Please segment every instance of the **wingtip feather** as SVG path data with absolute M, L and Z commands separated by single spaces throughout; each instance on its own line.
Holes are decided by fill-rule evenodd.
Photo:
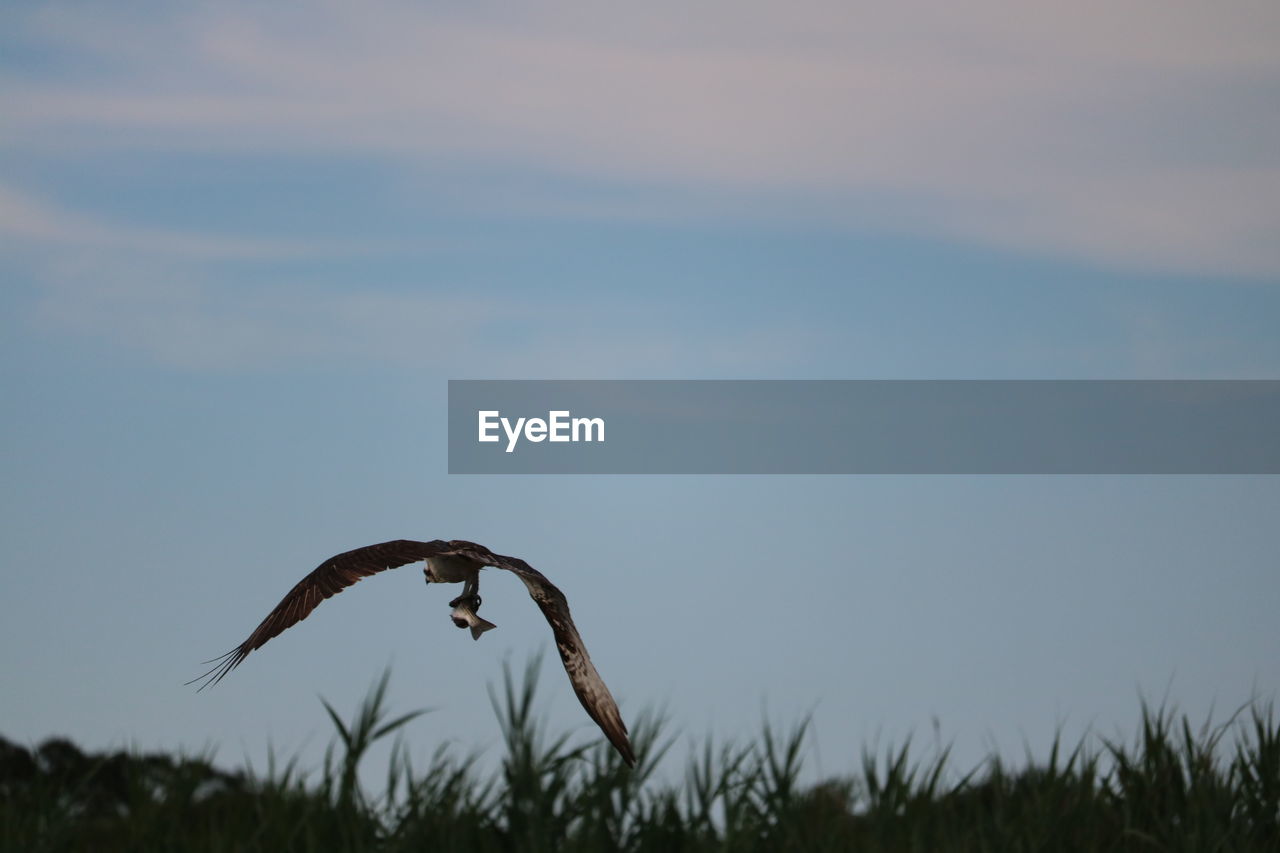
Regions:
M 203 662 L 207 664 L 215 664 L 211 669 L 184 684 L 186 686 L 203 681 L 197 689 L 197 693 L 216 684 L 243 661 L 248 652 L 241 646 L 234 649 L 216 658 Z

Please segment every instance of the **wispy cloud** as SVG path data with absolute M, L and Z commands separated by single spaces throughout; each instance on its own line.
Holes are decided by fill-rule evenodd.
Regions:
M 44 263 L 38 274 L 44 285 L 27 315 L 30 324 L 52 335 L 72 335 L 136 353 L 165 366 L 202 372 L 394 367 L 456 378 L 573 378 L 787 376 L 815 357 L 824 345 L 823 331 L 777 320 L 709 330 L 694 318 L 688 325 L 673 322 L 664 309 L 635 294 L 582 305 L 537 294 L 492 296 L 441 290 L 395 290 L 371 281 L 366 288 L 338 288 L 283 281 L 266 286 L 246 287 L 183 263 L 105 253 L 79 252 Z M 784 352 L 775 345 L 780 338 L 791 341 Z
M 352 152 L 414 164 L 499 163 L 605 182 L 676 188 L 682 209 L 691 190 L 715 212 L 722 196 L 768 208 L 772 198 L 851 226 L 874 225 L 1145 268 L 1269 276 L 1280 274 L 1280 246 L 1270 237 L 1280 226 L 1280 115 L 1273 107 L 1280 84 L 1280 6 L 1242 1 L 1213 4 L 1127 0 L 1033 6 L 1007 2 L 907 5 L 811 2 L 791 5 L 707 3 L 603 12 L 588 4 L 556 3 L 503 14 L 486 7 L 432 8 L 386 1 L 367 4 L 318 3 L 282 10 L 234 3 L 192 8 L 159 6 L 143 17 L 122 22 L 109 8 L 33 12 L 22 24 L 23 38 L 53 45 L 85 69 L 52 77 L 26 73 L 0 91 L 11 150 L 53 144 L 83 148 Z M 602 209 L 617 212 L 617 200 L 601 198 Z
M 354 243 L 338 244 L 327 242 L 175 231 L 163 228 L 111 222 L 99 217 L 74 211 L 28 193 L 20 192 L 0 184 L 0 239 L 64 249 L 69 247 L 82 251 L 144 252 L 149 255 L 170 256 L 192 259 L 276 259 L 370 251 L 371 247 Z
M 248 289 L 194 277 L 188 270 L 97 260 L 91 264 L 61 264 L 31 313 L 34 323 L 51 332 L 92 338 L 143 354 L 165 365 L 200 370 L 278 369 L 314 365 L 329 368 L 347 362 L 420 364 L 443 358 L 502 316 L 498 305 L 446 296 L 363 294 L 287 285 Z

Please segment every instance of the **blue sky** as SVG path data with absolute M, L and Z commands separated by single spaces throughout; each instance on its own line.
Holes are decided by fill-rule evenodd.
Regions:
M 853 3 L 651 5 L 607 12 L 585 4 L 282 4 L 7 4 L 0 14 L 0 369 L 4 390 L 0 549 L 10 585 L 0 601 L 1 734 L 23 740 L 65 733 L 90 746 L 220 746 L 224 760 L 263 759 L 268 744 L 315 759 L 330 735 L 316 694 L 349 707 L 388 661 L 398 706 L 438 708 L 409 732 L 420 755 L 445 738 L 467 747 L 497 744 L 484 687 L 529 648 L 550 650 L 549 632 L 513 577 L 487 580 L 485 614 L 502 627 L 475 644 L 446 622 L 445 597 L 409 569 L 364 582 L 252 657 L 214 692 L 183 689 L 201 661 L 239 642 L 300 575 L 334 552 L 389 538 L 469 538 L 527 559 L 566 589 L 595 660 L 629 715 L 661 704 L 685 735 L 747 736 L 766 713 L 786 723 L 814 710 L 816 757 L 826 773 L 851 769 L 863 744 L 928 732 L 935 716 L 962 759 L 1046 743 L 1054 727 L 1127 729 L 1142 690 L 1201 714 L 1277 690 L 1277 480 L 1264 477 L 451 477 L 446 474 L 445 387 L 449 378 L 1280 378 L 1280 14 L 1271 3 L 992 3 L 900 8 Z M 555 668 L 545 690 L 555 725 L 586 721 Z

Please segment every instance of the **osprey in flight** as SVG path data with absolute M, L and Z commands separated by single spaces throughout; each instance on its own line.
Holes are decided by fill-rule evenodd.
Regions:
M 495 626 L 475 615 L 482 603 L 479 594 L 479 570 L 486 565 L 508 570 L 520 577 L 552 628 L 562 662 L 580 702 L 630 767 L 637 762 L 615 701 L 591 661 L 571 617 L 565 595 L 544 576 L 521 559 L 495 554 L 482 545 L 462 540 L 436 541 L 395 540 L 351 550 L 326 560 L 294 586 L 244 642 L 213 662 L 216 666 L 193 681 L 203 681 L 200 689 L 217 683 L 254 651 L 307 616 L 324 600 L 369 575 L 425 559 L 424 573 L 427 583 L 464 583 L 463 593 L 449 604 L 454 608 L 451 618 L 461 628 L 470 627 L 474 638 Z

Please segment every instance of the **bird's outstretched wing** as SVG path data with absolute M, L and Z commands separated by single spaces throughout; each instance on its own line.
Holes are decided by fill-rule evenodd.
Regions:
M 483 546 L 456 540 L 449 543 L 450 552 L 472 558 L 487 565 L 513 572 L 521 579 L 551 626 L 561 659 L 576 694 L 587 713 L 595 721 L 629 766 L 635 767 L 636 759 L 616 702 L 592 662 L 574 623 L 564 594 L 541 573 L 521 559 L 495 554 Z
M 259 648 L 285 630 L 304 619 L 324 600 L 369 575 L 451 551 L 450 544 L 440 540 L 425 542 L 410 540 L 395 540 L 348 551 L 328 559 L 298 582 L 244 642 L 224 655 L 209 662 L 214 664 L 212 669 L 188 683 L 202 682 L 199 690 L 217 683 L 244 660 L 250 652 Z

